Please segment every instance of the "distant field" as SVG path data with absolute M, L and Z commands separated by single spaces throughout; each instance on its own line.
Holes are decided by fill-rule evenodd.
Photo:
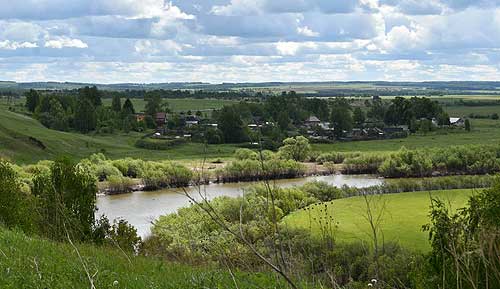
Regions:
M 399 150 L 403 146 L 410 149 L 432 147 L 445 147 L 454 145 L 477 144 L 496 144 L 500 143 L 500 121 L 496 120 L 482 119 L 472 119 L 471 122 L 473 131 L 467 132 L 461 128 L 454 131 L 442 132 L 433 132 L 426 135 L 412 135 L 407 138 L 399 139 L 378 140 L 368 141 L 346 142 L 339 142 L 332 144 L 316 144 L 312 147 L 320 152 L 337 151 L 383 152 Z
M 429 222 L 428 215 L 430 203 L 430 195 L 437 197 L 445 202 L 454 210 L 465 206 L 469 196 L 473 194 L 473 190 L 450 190 L 444 191 L 420 192 L 375 196 L 372 207 L 379 208 L 385 207 L 381 226 L 384 240 L 397 242 L 408 248 L 427 252 L 430 248 L 428 241 L 428 233 L 422 231 L 421 227 Z M 352 197 L 354 198 L 341 199 L 326 203 L 328 213 L 338 225 L 335 231 L 336 238 L 339 242 L 370 241 L 369 225 L 364 216 L 366 209 L 364 197 Z M 317 237 L 320 233 L 320 226 L 318 221 L 321 216 L 325 216 L 325 204 L 311 205 L 311 210 L 301 210 L 290 215 L 284 221 L 287 225 L 308 230 Z
M 193 113 L 199 110 L 203 111 L 206 110 L 210 110 L 219 109 L 226 105 L 237 103 L 238 101 L 231 100 L 209 99 L 167 99 L 163 100 L 169 103 L 171 109 L 176 112 L 186 112 L 190 109 Z M 132 102 L 136 111 L 144 111 L 146 103 L 143 99 L 131 99 Z M 111 99 L 103 99 L 103 105 L 111 105 Z M 122 105 L 124 101 L 122 98 Z
M 496 113 L 500 115 L 500 105 L 492 105 L 490 106 L 448 106 L 444 107 L 444 108 L 450 116 L 466 117 L 471 113 L 483 115 L 490 115 L 494 113 Z
M 498 94 L 484 95 L 478 94 L 480 95 L 453 95 L 433 96 L 429 97 L 435 100 L 461 100 L 459 99 L 466 100 L 500 100 L 500 95 Z M 382 99 L 393 99 L 399 96 L 381 96 Z M 418 95 L 418 97 L 428 97 L 430 96 L 422 95 Z M 415 96 L 401 96 L 403 97 L 410 98 Z
M 238 146 L 233 145 L 209 145 L 206 152 L 203 144 L 191 143 L 164 151 L 154 151 L 136 148 L 133 144 L 143 135 L 138 133 L 122 133 L 110 135 L 83 135 L 78 133 L 62 132 L 48 129 L 32 118 L 6 110 L 5 106 L 0 105 L 0 157 L 4 157 L 21 164 L 27 164 L 46 159 L 53 159 L 62 155 L 68 156 L 74 159 L 84 158 L 93 153 L 103 152 L 110 158 L 132 157 L 150 160 L 162 159 L 185 160 L 199 159 L 205 156 L 209 158 L 224 158 L 231 157 Z M 46 148 L 40 147 L 35 140 L 40 141 Z

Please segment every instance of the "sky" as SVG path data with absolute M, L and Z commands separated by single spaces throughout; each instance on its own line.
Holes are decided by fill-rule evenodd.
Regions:
M 500 0 L 238 0 L 21 0 L 0 0 L 0 79 L 22 82 L 43 81 L 60 81 L 106 83 L 207 82 L 330 81 L 384 80 L 391 81 L 478 80 L 500 81 Z

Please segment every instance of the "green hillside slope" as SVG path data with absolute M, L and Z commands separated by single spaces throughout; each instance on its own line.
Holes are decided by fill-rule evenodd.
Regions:
M 164 289 L 219 288 L 235 288 L 235 282 L 227 270 L 217 270 L 202 268 L 195 268 L 142 257 L 126 256 L 119 250 L 95 247 L 87 245 L 78 245 L 77 250 L 69 244 L 61 244 L 35 238 L 28 237 L 23 234 L 9 231 L 0 228 L 0 288 L 49 288 L 53 289 L 82 288 L 91 288 L 88 273 L 96 288 L 160 288 Z M 274 276 L 254 273 L 248 274 L 235 272 L 235 278 L 239 288 L 284 288 L 284 284 L 276 281 Z

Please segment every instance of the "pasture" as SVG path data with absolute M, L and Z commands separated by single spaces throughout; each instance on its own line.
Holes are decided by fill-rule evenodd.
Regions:
M 430 206 L 430 197 L 439 198 L 447 204 L 452 211 L 464 207 L 467 203 L 468 197 L 473 194 L 473 190 L 448 190 L 446 191 L 416 192 L 385 195 L 370 196 L 372 209 L 376 217 L 382 211 L 382 219 L 380 227 L 383 234 L 379 241 L 396 242 L 407 248 L 427 252 L 430 248 L 428 241 L 428 233 L 422 230 L 422 226 L 429 222 L 428 214 Z M 333 231 L 338 242 L 349 242 L 360 241 L 371 242 L 370 227 L 366 217 L 366 204 L 363 197 L 351 197 L 353 198 L 340 199 L 322 204 L 313 205 L 306 209 L 295 212 L 285 218 L 284 222 L 287 226 L 309 230 L 313 235 L 320 236 L 321 229 L 320 220 L 325 224 L 325 218 L 333 217 L 333 222 L 338 225 Z

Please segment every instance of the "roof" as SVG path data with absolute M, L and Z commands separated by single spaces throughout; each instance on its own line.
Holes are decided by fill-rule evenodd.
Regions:
M 461 118 L 452 117 L 451 116 L 449 120 L 451 124 L 459 122 L 461 119 Z
M 163 119 L 166 118 L 166 113 L 164 112 L 158 112 L 157 114 L 156 112 L 156 116 L 157 120 L 159 118 Z
M 312 116 L 310 117 L 305 121 L 310 122 L 321 122 L 320 119 L 315 116 Z

